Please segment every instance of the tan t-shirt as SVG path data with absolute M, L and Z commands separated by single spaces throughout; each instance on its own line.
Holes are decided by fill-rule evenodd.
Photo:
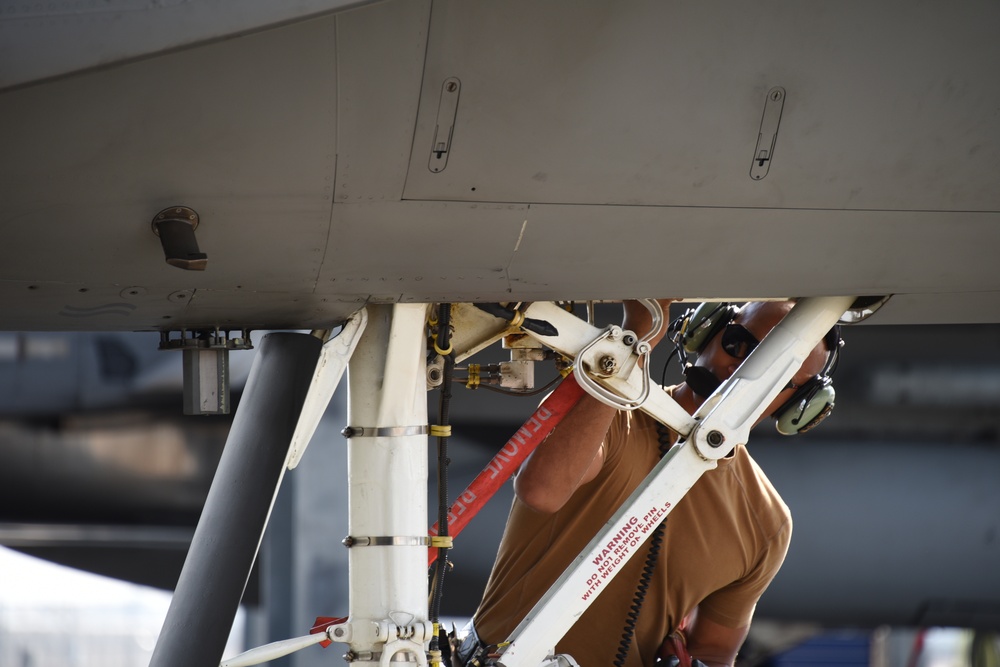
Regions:
M 705 474 L 668 515 L 664 541 L 640 616 L 626 665 L 652 665 L 661 643 L 697 605 L 702 616 L 733 629 L 749 624 L 756 602 L 781 566 L 791 536 L 791 518 L 787 507 L 743 446 L 738 446 L 733 455 Z M 474 622 L 480 637 L 489 644 L 504 641 L 543 594 L 655 465 L 659 457 L 656 422 L 641 412 L 623 412 L 616 415 L 605 441 L 605 463 L 595 479 L 581 487 L 558 513 L 548 515 L 535 512 L 515 498 L 494 567 Z M 584 667 L 604 667 L 612 664 L 649 548 L 648 540 L 607 586 L 557 646 L 557 652 L 570 654 Z

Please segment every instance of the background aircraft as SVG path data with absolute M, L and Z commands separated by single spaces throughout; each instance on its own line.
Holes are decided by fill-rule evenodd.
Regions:
M 927 328 L 918 350 L 932 360 L 958 347 L 979 360 L 995 334 L 971 324 L 1000 321 L 1000 277 L 992 258 L 1000 236 L 996 174 L 1000 172 L 998 6 L 984 1 L 942 6 L 894 2 L 803 5 L 799 3 L 508 3 L 493 5 L 455 2 L 297 3 L 295 8 L 204 1 L 159 4 L 11 6 L 0 17 L 0 218 L 6 241 L 0 246 L 0 327 L 8 331 L 236 331 L 278 328 L 331 329 L 364 303 L 600 299 L 671 295 L 712 299 L 894 294 L 872 324 L 959 325 L 950 329 Z M 992 558 L 997 548 L 995 520 L 977 513 L 998 503 L 969 479 L 993 469 L 995 447 L 926 450 L 941 458 L 928 478 L 887 474 L 898 454 L 870 444 L 861 455 L 824 459 L 819 448 L 778 454 L 769 467 L 837 471 L 857 485 L 865 469 L 885 472 L 868 480 L 881 488 L 897 479 L 910 502 L 893 515 L 893 526 L 958 502 L 958 489 L 973 490 L 959 514 L 973 525 L 966 549 L 951 549 L 955 536 L 936 540 L 942 551 L 921 552 L 931 563 L 956 554 Z M 868 401 L 856 408 L 861 432 L 891 430 L 912 419 L 897 403 L 960 399 L 913 437 L 965 442 L 996 431 L 972 426 L 994 405 L 989 374 L 943 364 L 917 370 L 901 364 L 848 382 Z M 948 614 L 996 618 L 997 583 L 973 561 L 986 601 L 930 603 L 912 622 L 947 622 Z M 798 534 L 798 543 L 829 556 L 834 547 L 879 559 L 850 539 L 808 542 Z M 930 497 L 950 463 L 964 469 L 942 498 Z M 832 578 L 811 612 L 821 616 L 841 589 Z M 816 507 L 834 520 L 852 516 L 844 502 Z M 886 332 L 878 356 L 895 354 L 899 333 Z M 926 521 L 956 529 L 955 512 Z M 772 603 L 807 597 L 782 594 L 776 583 Z M 909 552 L 891 563 L 922 563 Z

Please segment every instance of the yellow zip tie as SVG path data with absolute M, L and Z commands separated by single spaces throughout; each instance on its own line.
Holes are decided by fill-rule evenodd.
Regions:
M 510 321 L 510 325 L 513 327 L 520 327 L 523 323 L 525 319 L 524 314 L 520 311 L 514 311 L 514 317 Z
M 451 536 L 430 536 L 430 548 L 447 548 L 449 549 L 453 547 L 453 540 Z
M 452 434 L 451 425 L 430 425 L 429 430 L 429 434 L 433 437 L 450 437 Z
M 439 346 L 435 339 L 434 346 L 434 350 L 439 354 L 443 356 L 447 356 L 453 352 L 453 346 L 449 340 L 449 345 L 446 350 L 439 347 Z
M 569 374 L 573 372 L 574 368 L 572 365 L 571 365 L 559 370 L 560 375 L 564 378 L 568 377 Z
M 480 370 L 480 364 L 470 364 L 468 366 L 468 378 L 466 382 L 466 387 L 470 389 L 475 389 L 479 386 L 481 381 Z

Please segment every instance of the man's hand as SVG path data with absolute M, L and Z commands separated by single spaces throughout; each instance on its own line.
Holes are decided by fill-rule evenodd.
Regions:
M 737 628 L 730 628 L 716 623 L 696 614 L 691 627 L 687 633 L 687 648 L 692 657 L 696 657 L 710 667 L 731 667 L 734 663 L 739 650 L 743 643 L 749 630 L 749 626 Z

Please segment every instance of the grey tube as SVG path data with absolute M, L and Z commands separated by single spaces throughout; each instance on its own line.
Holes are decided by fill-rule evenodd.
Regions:
M 273 333 L 262 339 L 189 551 L 150 663 L 150 667 L 218 667 L 283 474 L 286 455 L 322 345 L 320 340 L 308 334 Z

